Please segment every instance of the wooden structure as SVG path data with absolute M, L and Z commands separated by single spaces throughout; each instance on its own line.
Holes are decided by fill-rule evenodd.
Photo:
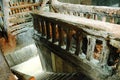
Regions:
M 58 56 L 63 59 L 66 63 L 68 63 L 75 69 L 79 72 L 83 73 L 90 78 L 94 80 L 99 80 L 104 79 L 112 74 L 112 66 L 109 66 L 109 59 L 111 54 L 116 54 L 117 48 L 119 51 L 120 47 L 118 44 L 119 44 L 120 32 L 119 34 L 120 27 L 119 22 L 120 10 L 119 8 L 103 7 L 92 6 L 78 5 L 58 2 L 57 0 L 53 0 L 53 2 L 51 2 L 51 8 L 55 13 L 32 13 L 35 32 L 34 38 L 36 43 L 36 44 L 42 52 L 43 53 L 39 55 L 44 59 L 43 66 L 44 70 L 50 70 L 50 72 L 53 68 L 51 56 L 54 54 Z M 96 50 L 98 43 L 101 51 L 97 51 L 100 53 L 98 58 L 96 62 L 95 53 L 95 48 Z M 114 52 L 110 49 L 116 49 Z M 50 66 L 48 68 L 47 64 L 48 65 Z M 49 59 L 49 61 L 46 60 Z

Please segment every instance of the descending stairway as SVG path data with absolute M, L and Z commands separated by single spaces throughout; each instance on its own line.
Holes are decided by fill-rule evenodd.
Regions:
M 38 80 L 91 80 L 84 75 L 79 73 L 58 73 L 48 72 L 44 72 L 40 74 L 39 78 L 35 79 Z

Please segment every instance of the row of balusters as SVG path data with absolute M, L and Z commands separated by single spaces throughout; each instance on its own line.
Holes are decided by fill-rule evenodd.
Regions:
M 27 12 L 31 11 L 38 10 L 38 7 L 40 6 L 28 6 L 30 7 L 26 6 L 28 7 L 19 8 L 13 9 L 15 10 L 10 10 L 9 15 L 17 14 L 18 13 Z
M 64 14 L 65 14 L 77 16 L 84 17 L 90 19 L 98 20 L 106 22 L 108 22 L 116 24 L 119 22 L 120 18 L 116 16 L 111 16 L 107 14 L 106 15 L 104 14 L 105 15 L 97 13 L 81 12 L 75 12 L 67 11 L 63 12 L 65 11 L 59 13 Z
M 16 6 L 16 5 L 12 7 L 10 7 L 10 10 L 9 15 L 17 14 L 18 13 L 31 11 L 38 10 L 40 6 L 40 3 L 35 4 L 37 3 L 26 3 L 28 4 L 21 5 L 21 4 Z
M 15 6 L 24 5 L 30 3 L 36 3 L 42 1 L 40 0 L 10 0 L 9 3 L 10 8 L 11 7 Z
M 52 43 L 57 45 L 63 49 L 64 49 L 72 54 L 74 54 L 78 56 L 79 54 L 84 52 L 85 56 L 86 54 L 86 59 L 91 60 L 92 60 L 92 59 L 94 52 L 95 45 L 97 44 L 96 41 L 98 41 L 102 42 L 101 45 L 106 46 L 107 46 L 106 43 L 106 41 L 101 39 L 101 38 L 99 39 L 95 38 L 97 39 L 92 39 L 92 38 L 84 34 L 84 32 L 82 30 L 78 29 L 75 27 L 70 27 L 70 26 L 65 24 L 65 25 L 61 23 L 62 24 L 57 24 L 50 21 L 43 20 L 35 18 L 34 19 L 34 28 L 37 32 L 41 34 L 42 37 L 47 39 L 47 40 L 52 42 Z M 106 60 L 105 56 L 106 57 L 108 56 L 107 52 L 108 54 L 107 50 L 103 49 L 103 51 L 101 51 L 101 55 L 100 60 L 99 60 L 101 64 L 107 64 L 106 61 Z M 83 41 L 84 41 L 86 37 L 87 40 L 88 41 L 84 43 Z M 90 45 L 86 44 L 89 42 Z M 84 50 L 81 49 L 85 48 L 84 49 Z M 104 54 L 104 55 L 102 54 L 103 52 Z M 91 49 L 92 47 L 92 51 Z M 105 59 L 103 59 L 104 57 Z M 88 51 L 89 50 L 91 51 Z M 88 53 L 90 54 L 87 54 Z
M 16 16 L 16 19 L 19 18 L 19 21 L 16 23 L 12 23 L 8 26 L 11 26 L 9 27 L 14 26 L 24 23 L 31 21 L 32 18 L 31 17 L 29 13 L 33 11 L 38 11 L 41 5 L 41 2 L 40 4 L 39 0 L 34 1 L 36 0 L 25 0 L 24 1 L 22 0 L 23 1 L 19 0 L 14 1 L 16 0 L 12 0 L 9 2 L 9 6 L 10 10 L 9 9 L 10 20 L 14 19 L 10 17 L 14 17 L 15 18 Z

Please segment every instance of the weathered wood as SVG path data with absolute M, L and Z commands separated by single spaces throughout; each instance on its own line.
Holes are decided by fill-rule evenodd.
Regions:
M 81 46 L 80 44 L 82 39 L 82 33 L 78 31 L 76 33 L 77 38 L 76 36 L 76 49 L 75 54 L 78 55 L 79 55 Z
M 73 16 L 61 14 L 48 12 L 49 13 L 33 13 L 33 18 L 37 16 L 39 18 L 40 18 L 46 22 L 46 21 L 51 23 L 52 35 L 51 40 L 52 38 L 52 42 L 44 37 L 48 35 L 46 33 L 44 36 L 40 36 L 36 34 L 38 38 L 39 36 L 40 38 L 40 42 L 35 44 L 39 44 L 44 47 L 60 57 L 64 60 L 72 65 L 76 69 L 88 76 L 92 78 L 94 80 L 98 79 L 99 80 L 98 78 L 100 78 L 100 79 L 106 76 L 110 75 L 111 71 L 110 73 L 108 69 L 103 69 L 103 67 L 107 65 L 107 59 L 109 55 L 109 50 L 105 52 L 105 49 L 107 49 L 107 47 L 106 43 L 103 44 L 104 48 L 101 55 L 100 61 L 98 61 L 100 65 L 92 65 L 91 61 L 94 57 L 94 51 L 96 47 L 97 43 L 97 39 L 101 41 L 102 38 L 105 42 L 108 42 L 108 40 L 118 40 L 114 38 L 116 38 L 120 39 L 120 35 L 119 31 L 120 29 L 120 25 L 109 23 L 101 21 L 89 19 Z M 85 43 L 80 42 L 82 41 L 84 37 L 87 37 L 87 54 L 85 51 L 84 58 L 85 59 L 81 58 L 82 54 L 82 47 L 80 43 L 82 43 L 82 45 L 85 45 Z M 57 40 L 59 41 L 59 45 L 54 44 Z M 72 44 L 72 39 L 74 35 L 74 44 Z M 65 46 L 60 47 L 62 46 L 65 41 Z M 46 28 L 44 27 L 48 28 L 44 25 L 41 27 Z M 57 38 L 57 35 L 59 35 L 59 38 Z M 79 55 L 78 57 L 79 53 L 81 53 L 80 56 Z M 35 40 L 37 41 L 36 38 Z M 57 29 L 58 27 L 58 31 Z M 117 32 L 116 30 L 117 28 Z M 74 50 L 74 54 L 73 52 Z M 48 52 L 47 54 L 49 54 Z M 45 54 L 44 56 L 46 56 Z M 100 52 L 101 54 L 101 51 Z M 104 54 L 105 53 L 107 54 Z M 99 76 L 100 75 L 102 76 Z
M 46 25 L 46 29 L 47 35 L 47 39 L 50 39 L 51 38 L 50 31 L 50 24 L 47 20 L 45 23 Z
M 72 34 L 72 30 L 71 29 L 67 29 L 67 36 L 66 40 L 67 38 L 66 50 L 69 51 L 71 46 Z
M 59 38 L 59 46 L 63 46 L 64 44 L 64 36 L 63 27 L 62 29 L 61 25 L 58 25 Z
M 88 46 L 87 51 L 87 59 L 90 60 L 92 59 L 94 51 L 96 39 L 89 36 L 87 36 L 88 42 L 87 48 Z M 84 44 L 83 43 L 83 45 L 84 45 Z
M 12 10 L 18 9 L 23 8 L 27 7 L 25 8 L 35 6 L 40 6 L 41 4 L 41 2 L 37 2 L 39 3 L 32 3 L 21 5 L 17 6 L 13 6 L 9 8 Z
M 45 36 L 46 32 L 45 34 L 45 25 L 44 20 L 41 20 L 41 24 L 42 30 L 42 36 Z
M 56 13 L 63 13 L 61 12 L 67 13 L 65 12 L 70 13 L 82 13 L 90 16 L 86 18 L 91 18 L 89 17 L 93 15 L 91 14 L 95 14 L 99 16 L 99 15 L 109 17 L 114 17 L 118 19 L 120 16 L 120 8 L 118 7 L 119 8 L 115 7 L 116 8 L 112 7 L 100 6 L 95 6 L 83 5 L 77 4 L 63 3 L 56 0 L 53 2 L 52 2 L 51 6 Z M 117 23 L 116 21 L 115 24 Z M 110 20 L 109 22 L 111 22 Z
M 99 70 L 99 68 L 95 68 L 95 66 L 90 64 L 87 60 L 82 61 L 84 60 L 79 58 L 78 57 L 73 55 L 59 47 L 60 46 L 55 45 L 52 43 L 48 41 L 43 38 L 41 38 L 40 43 L 36 43 L 39 44 L 43 44 L 41 45 L 49 49 L 55 54 L 62 58 L 62 59 L 68 63 L 76 69 L 77 69 L 77 72 L 81 72 L 90 77 L 94 80 L 98 79 L 99 80 L 102 76 L 102 78 L 106 78 L 104 77 L 110 74 L 105 72 L 100 68 Z
M 77 26 L 74 28 L 80 28 L 84 30 L 88 33 L 93 35 L 100 36 L 105 38 L 109 37 L 110 38 L 119 38 L 120 34 L 120 27 L 119 29 L 120 25 L 108 23 L 99 21 L 97 21 L 89 19 L 81 18 L 73 16 L 66 15 L 62 14 L 50 13 L 43 13 L 41 14 L 33 14 L 39 16 L 46 18 L 46 19 L 51 21 L 55 21 L 55 23 L 61 23 L 68 26 L 70 25 Z M 51 20 L 49 19 L 47 18 L 51 18 Z M 95 32 L 97 31 L 98 33 Z M 70 20 L 71 19 L 73 20 Z
M 51 22 L 52 32 L 52 41 L 53 43 L 56 42 L 56 24 L 52 23 Z

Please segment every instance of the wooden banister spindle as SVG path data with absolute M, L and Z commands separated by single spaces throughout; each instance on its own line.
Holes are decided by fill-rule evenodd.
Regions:
M 52 32 L 52 43 L 56 42 L 56 24 L 52 23 L 51 22 Z
M 90 14 L 86 14 L 86 16 L 89 20 L 91 17 L 91 15 Z
M 110 23 L 115 23 L 115 18 L 114 17 L 110 17 Z
M 89 37 L 91 36 L 87 36 L 88 41 L 87 50 L 87 59 L 90 60 L 91 60 L 91 59 L 93 55 L 96 42 L 96 39 L 94 38 Z M 84 44 L 83 43 L 83 45 L 84 45 Z
M 44 20 L 41 20 L 41 24 L 42 30 L 42 36 L 45 36 L 45 27 Z
M 67 29 L 67 40 L 66 49 L 68 52 L 71 46 L 72 34 L 72 30 L 71 29 Z
M 36 26 L 38 28 L 36 28 L 39 33 L 42 33 L 41 27 L 40 18 L 38 18 L 36 22 L 37 23 Z
M 63 27 L 62 29 L 61 25 L 58 25 L 59 38 L 59 46 L 63 46 L 64 44 L 64 36 Z
M 110 52 L 107 44 L 107 41 L 104 40 L 102 45 L 103 45 L 102 53 L 100 57 L 100 64 L 105 65 L 107 64 L 108 57 Z
M 98 20 L 98 18 L 97 14 L 94 14 L 93 17 L 94 20 Z
M 82 31 L 77 31 L 76 34 L 77 38 L 76 36 L 76 48 L 75 55 L 79 55 L 80 51 L 80 46 L 81 48 L 80 43 L 82 39 Z
M 46 29 L 47 35 L 47 39 L 50 39 L 51 38 L 50 33 L 50 23 L 47 21 L 45 21 L 46 25 Z
M 39 32 L 41 35 L 42 31 L 41 21 L 40 17 L 38 20 L 39 20 L 38 24 L 39 22 Z
M 106 22 L 106 16 L 102 16 L 102 21 Z
M 36 31 L 36 19 L 34 15 L 33 22 L 34 28 Z

